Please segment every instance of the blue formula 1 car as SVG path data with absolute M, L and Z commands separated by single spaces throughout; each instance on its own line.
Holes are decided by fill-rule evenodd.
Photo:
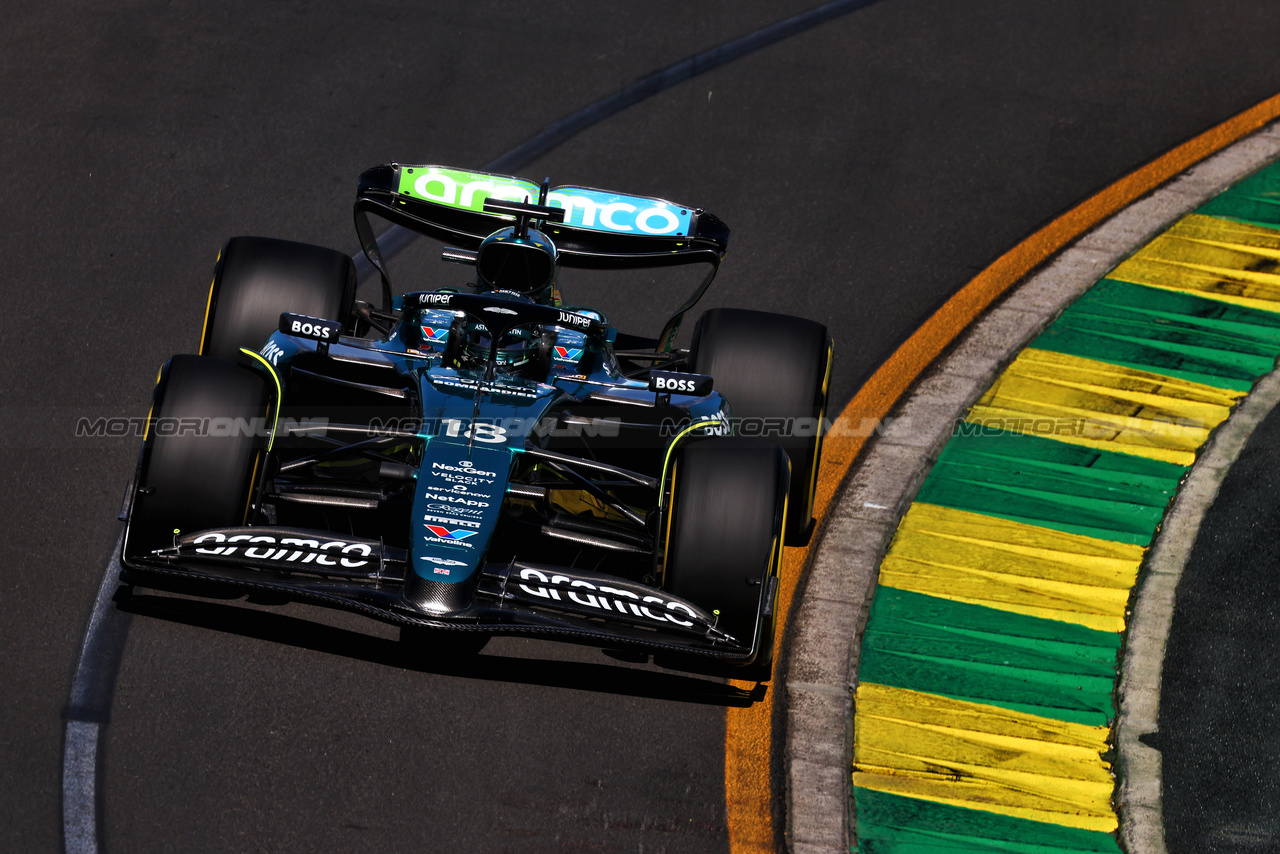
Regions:
M 353 259 L 338 251 L 273 239 L 240 236 L 227 242 L 217 262 L 198 355 L 175 355 L 161 368 L 137 469 L 125 503 L 124 580 L 142 586 L 221 585 L 348 610 L 402 626 L 402 640 L 435 649 L 477 649 L 494 632 L 540 636 L 688 662 L 698 659 L 769 668 L 782 545 L 808 539 L 831 365 L 827 328 L 811 320 L 747 310 L 715 309 L 700 316 L 689 350 L 673 349 L 681 319 L 710 285 L 727 248 L 728 228 L 708 212 L 670 202 L 441 167 L 390 164 L 360 176 L 354 217 L 365 255 L 381 277 L 382 306 L 357 300 Z M 709 272 L 655 340 L 620 332 L 599 311 L 563 302 L 556 277 L 560 267 L 625 268 L 707 263 Z M 474 282 L 467 290 L 417 289 L 395 296 L 371 216 L 445 242 L 444 260 L 474 266 Z

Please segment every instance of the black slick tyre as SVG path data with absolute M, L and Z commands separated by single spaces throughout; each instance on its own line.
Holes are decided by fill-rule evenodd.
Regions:
M 827 328 L 818 322 L 791 316 L 742 309 L 720 308 L 703 313 L 694 331 L 689 358 L 690 370 L 713 377 L 715 389 L 727 399 L 734 419 L 736 435 L 765 438 L 785 449 L 791 461 L 791 486 L 788 525 L 788 546 L 808 543 L 826 410 L 832 347 Z
M 137 556 L 172 545 L 175 531 L 185 532 L 244 525 L 257 463 L 266 443 L 260 434 L 269 428 L 270 395 L 264 379 L 251 369 L 226 360 L 190 355 L 175 355 L 162 370 L 153 398 L 152 419 L 141 458 L 124 553 Z
M 201 343 L 200 354 L 229 359 L 236 358 L 241 347 L 258 351 L 278 325 L 280 314 L 285 311 L 349 324 L 356 291 L 356 272 L 350 257 L 335 250 L 295 242 L 259 237 L 235 237 L 228 241 L 219 256 L 211 288 Z
M 752 662 L 766 671 L 772 655 L 774 622 L 769 595 L 780 565 L 789 479 L 787 456 L 777 446 L 761 441 L 728 437 L 692 440 L 677 453 L 672 477 L 662 588 L 719 616 L 717 627 L 731 634 L 740 644 L 753 644 L 756 653 Z

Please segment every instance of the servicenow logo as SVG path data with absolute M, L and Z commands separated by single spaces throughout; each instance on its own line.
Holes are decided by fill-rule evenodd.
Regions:
M 547 205 L 566 210 L 565 225 L 597 231 L 646 235 L 684 236 L 688 234 L 693 215 L 691 209 L 658 199 L 624 195 L 581 187 L 565 186 L 549 192 Z M 513 177 L 464 171 L 433 166 L 402 167 L 399 193 L 450 207 L 483 213 L 484 199 L 493 198 L 523 202 L 537 200 L 540 187 L 529 181 Z

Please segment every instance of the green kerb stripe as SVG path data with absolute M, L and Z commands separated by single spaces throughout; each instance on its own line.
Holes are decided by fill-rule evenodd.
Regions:
M 1050 718 L 1095 726 L 1105 725 L 1113 717 L 1112 690 L 1121 636 L 1059 621 L 1037 618 L 880 586 L 873 600 L 859 664 L 859 680 L 1001 707 Z
M 1177 465 L 1119 453 L 1091 449 L 1036 436 L 990 429 L 979 425 L 961 424 L 922 486 L 916 501 L 929 503 L 1113 541 L 1148 545 L 1185 469 Z
M 1280 227 L 1280 171 L 1273 167 L 1261 171 L 1231 188 L 1200 207 L 1196 213 L 1227 218 L 1269 227 Z
M 864 854 L 1063 854 L 1067 852 L 1087 852 L 1091 854 L 1118 854 L 1121 850 L 1111 834 L 1066 827 L 926 801 L 855 787 L 854 794 L 857 816 L 858 843 L 850 850 Z
M 1104 279 L 1065 311 L 1062 316 L 1029 346 L 1037 349 L 1063 353 L 1185 379 L 1222 388 L 1247 391 L 1256 378 L 1270 371 L 1280 350 L 1280 315 L 1191 295 L 1113 280 Z

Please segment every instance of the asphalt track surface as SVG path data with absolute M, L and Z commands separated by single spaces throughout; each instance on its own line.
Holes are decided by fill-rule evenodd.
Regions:
M 1177 601 L 1165 658 L 1158 734 L 1152 738 L 1163 756 L 1165 841 L 1170 854 L 1224 854 L 1276 850 L 1280 845 L 1280 784 L 1274 772 L 1280 759 L 1280 743 L 1276 699 L 1280 694 L 1280 562 L 1275 549 L 1276 501 L 1280 478 L 1280 412 L 1277 408 L 1262 422 L 1229 472 L 1202 523 L 1201 531 L 1176 591 Z
M 451 4 L 436 10 L 389 4 L 51 4 L 10 10 L 0 41 L 4 293 L 11 317 L 3 335 L 0 514 L 9 555 L 0 619 L 0 849 L 53 851 L 60 847 L 63 716 L 86 622 L 117 532 L 116 511 L 138 447 L 134 439 L 76 439 L 78 417 L 144 415 L 156 367 L 172 353 L 195 350 L 213 256 L 231 234 L 263 234 L 353 250 L 353 179 L 363 168 L 394 159 L 479 168 L 563 118 L 651 72 L 815 5 L 752 1 L 697 4 Z M 704 307 L 732 305 L 795 313 L 827 321 L 837 338 L 834 408 L 941 302 L 1007 248 L 1063 210 L 1187 138 L 1275 93 L 1280 7 L 1266 2 L 1021 3 L 884 0 L 681 84 L 592 126 L 521 170 L 527 176 L 673 198 L 714 211 L 734 228 L 732 251 Z M 194 603 L 153 598 L 135 603 L 117 673 L 107 673 L 97 797 L 100 838 L 108 850 L 226 850 L 727 851 L 723 773 L 724 706 L 754 699 L 714 679 L 619 662 L 588 649 L 514 640 L 494 641 L 474 669 L 427 661 L 406 668 L 387 629 L 342 615 L 231 602 Z M 598 303 L 621 327 L 642 332 L 660 325 L 654 304 L 675 302 L 688 284 L 621 276 L 602 287 L 566 280 L 571 299 Z M 449 284 L 425 250 L 402 259 L 401 287 Z

